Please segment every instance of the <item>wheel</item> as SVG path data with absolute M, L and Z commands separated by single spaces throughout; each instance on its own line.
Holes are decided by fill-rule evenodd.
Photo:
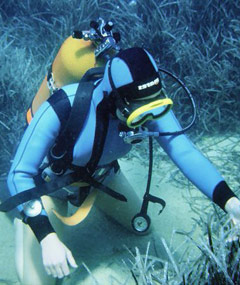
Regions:
M 132 220 L 132 226 L 135 232 L 136 231 L 138 233 L 144 233 L 149 229 L 151 222 L 150 217 L 147 215 L 139 213 L 140 214 L 135 215 Z

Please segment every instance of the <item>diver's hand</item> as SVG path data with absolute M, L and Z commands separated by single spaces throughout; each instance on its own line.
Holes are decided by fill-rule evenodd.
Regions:
M 240 238 L 240 200 L 235 197 L 233 197 L 228 200 L 225 206 L 225 209 L 229 216 L 230 217 L 233 228 L 233 235 L 227 239 L 229 240 L 227 241 L 234 241 Z
M 62 278 L 70 274 L 69 265 L 74 268 L 77 268 L 77 265 L 74 259 L 70 250 L 61 242 L 56 234 L 57 233 L 50 233 L 40 242 L 42 250 L 42 254 L 43 262 L 45 269 L 48 275 L 52 275 L 55 278 Z

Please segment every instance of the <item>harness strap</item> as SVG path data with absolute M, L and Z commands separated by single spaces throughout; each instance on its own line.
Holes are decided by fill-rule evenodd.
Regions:
M 98 104 L 96 114 L 96 128 L 93 147 L 91 157 L 89 161 L 86 166 L 87 171 L 91 174 L 93 174 L 99 162 L 102 155 L 106 138 L 109 124 L 109 113 L 107 109 L 108 105 L 106 101 L 106 96 L 102 101 L 102 102 Z
M 51 169 L 58 174 L 63 174 L 71 164 L 73 159 L 73 148 L 86 120 L 90 107 L 93 91 L 95 87 L 93 80 L 95 80 L 101 77 L 103 73 L 103 68 L 93 68 L 86 72 L 80 81 L 74 100 L 72 108 L 68 114 L 68 121 L 62 125 L 62 130 L 57 138 L 56 143 L 51 150 L 51 155 L 50 159 L 51 165 Z M 96 127 L 93 150 L 91 158 L 87 165 L 88 173 L 93 173 L 100 159 L 103 149 L 108 127 L 108 118 L 105 105 L 107 106 L 106 102 L 101 102 L 97 107 L 97 119 Z M 61 118 L 61 109 L 55 108 L 56 114 Z M 54 109 L 54 102 L 53 104 L 52 103 Z
M 52 96 L 48 98 L 48 102 L 51 106 L 57 115 L 61 125 L 61 128 L 67 124 L 69 117 L 70 111 L 71 113 L 71 108 L 72 108 L 68 97 L 66 93 L 63 89 L 59 89 L 59 90 L 55 92 Z
M 93 178 L 89 174 L 84 168 L 79 168 L 77 173 L 75 172 L 61 176 L 56 179 L 49 182 L 45 182 L 40 185 L 25 191 L 19 193 L 9 198 L 0 205 L 0 212 L 7 212 L 12 210 L 21 204 L 31 200 L 40 198 L 41 196 L 48 195 L 62 188 L 80 180 L 88 183 L 92 186 L 104 192 L 114 198 L 121 201 L 127 201 L 125 196 L 117 192 L 97 181 Z
M 82 129 L 89 110 L 90 105 L 92 97 L 94 86 L 92 82 L 80 82 L 78 87 L 70 113 L 66 124 L 62 126 L 63 129 L 57 139 L 56 143 L 51 150 L 51 155 L 50 159 L 52 166 L 51 165 L 52 170 L 56 173 L 64 173 L 68 167 L 72 163 L 73 155 L 73 148 L 79 134 Z M 61 110 L 55 109 L 58 116 L 61 116 Z

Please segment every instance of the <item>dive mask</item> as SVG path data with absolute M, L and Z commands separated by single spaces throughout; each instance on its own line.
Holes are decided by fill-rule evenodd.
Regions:
M 152 95 L 140 98 L 128 99 L 127 98 L 131 97 L 126 95 L 124 98 L 121 94 L 116 99 L 116 105 L 118 109 L 121 114 L 122 119 L 126 121 L 127 126 L 130 128 L 136 128 L 143 125 L 147 121 L 152 120 L 156 120 L 160 118 L 166 114 L 172 107 L 173 101 L 165 95 L 166 94 L 161 86 L 161 89 Z
M 128 108 L 130 114 L 127 118 L 126 123 L 128 127 L 133 128 L 139 127 L 149 120 L 155 120 L 160 118 L 166 114 L 172 107 L 173 101 L 169 98 L 163 98 L 165 99 L 160 99 L 150 102 L 148 101 L 147 103 L 143 101 L 144 102 L 140 102 L 146 104 L 139 106 L 139 102 L 135 103 L 136 102 L 131 102 L 129 107 Z

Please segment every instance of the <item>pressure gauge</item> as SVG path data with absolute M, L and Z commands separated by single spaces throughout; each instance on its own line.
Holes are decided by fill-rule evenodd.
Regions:
M 138 213 L 140 214 L 135 215 L 132 220 L 132 226 L 134 230 L 135 231 L 140 234 L 143 233 L 144 233 L 149 229 L 151 221 L 149 216 L 144 214 Z

